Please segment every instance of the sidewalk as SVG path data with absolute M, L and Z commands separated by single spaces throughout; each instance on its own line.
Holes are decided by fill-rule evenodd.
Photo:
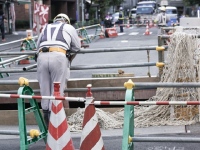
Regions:
M 22 39 L 26 38 L 26 30 L 22 30 L 24 31 L 16 31 L 17 34 L 6 34 L 5 36 L 5 40 L 7 41 L 3 42 L 0 40 L 0 51 L 3 51 L 7 49 L 7 50 L 9 49 L 13 49 L 18 47 L 19 48 L 21 44 Z

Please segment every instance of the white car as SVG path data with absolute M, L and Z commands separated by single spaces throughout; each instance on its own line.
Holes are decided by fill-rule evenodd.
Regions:
M 119 12 L 117 12 L 113 14 L 112 17 L 112 24 L 118 24 L 119 14 Z
M 132 9 L 131 10 L 132 18 L 136 18 L 136 10 L 138 9 L 134 8 Z

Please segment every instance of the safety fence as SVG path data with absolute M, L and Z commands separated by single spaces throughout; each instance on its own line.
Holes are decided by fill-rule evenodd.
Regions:
M 125 101 L 94 101 L 93 104 L 96 105 L 124 105 L 124 116 L 123 133 L 122 150 L 133 150 L 134 148 L 134 142 L 185 142 L 196 143 L 200 141 L 200 138 L 186 137 L 187 138 L 179 137 L 150 137 L 151 136 L 145 137 L 138 137 L 134 136 L 134 107 L 135 105 L 139 106 L 143 106 L 143 105 L 147 106 L 152 105 L 185 105 L 183 106 L 192 105 L 200 105 L 200 103 L 198 100 L 194 101 L 135 101 L 134 91 L 136 87 L 139 88 L 148 88 L 146 87 L 153 88 L 151 87 L 158 88 L 183 88 L 183 87 L 187 88 L 191 87 L 196 88 L 194 87 L 198 88 L 200 87 L 199 83 L 138 83 L 140 82 L 134 83 L 130 80 L 123 85 L 126 87 Z
M 100 129 L 98 122 L 97 116 L 95 114 L 95 105 L 124 105 L 124 120 L 123 129 L 122 150 L 134 150 L 134 142 L 188 142 L 192 143 L 196 142 L 200 142 L 200 138 L 187 137 L 187 138 L 179 137 L 181 138 L 167 137 L 138 137 L 134 136 L 134 105 L 140 106 L 145 105 L 145 106 L 152 105 L 200 105 L 200 101 L 135 101 L 134 92 L 135 88 L 179 88 L 183 87 L 187 88 L 191 87 L 195 88 L 199 88 L 200 84 L 191 82 L 185 83 L 142 83 L 138 82 L 134 83 L 130 80 L 124 83 L 124 85 L 126 92 L 125 97 L 125 101 L 95 101 L 92 92 L 92 85 L 87 85 L 87 88 L 83 90 L 87 90 L 86 98 L 78 97 L 64 97 L 60 96 L 59 91 L 59 83 L 54 83 L 54 96 L 38 96 L 34 95 L 33 90 L 27 85 L 29 84 L 28 80 L 24 78 L 20 78 L 18 82 L 19 82 L 20 87 L 18 90 L 18 94 L 0 94 L 0 97 L 11 98 L 17 98 L 18 106 L 19 131 L 12 131 L 8 130 L 4 131 L 0 131 L 0 134 L 13 135 L 20 135 L 20 149 L 24 150 L 28 149 L 29 145 L 36 142 L 41 139 L 43 139 L 48 147 L 55 148 L 61 143 L 67 145 L 69 141 L 68 140 L 62 141 L 61 139 L 53 140 L 48 136 L 58 136 L 52 133 L 56 131 L 65 133 L 65 131 L 61 131 L 60 129 L 56 129 L 50 126 L 48 132 L 45 125 L 40 112 L 36 99 L 50 99 L 55 100 L 61 102 L 64 100 L 70 101 L 85 102 L 85 109 L 83 123 L 83 127 L 81 139 L 80 150 L 88 150 L 88 145 L 95 145 L 95 143 L 98 143 L 100 147 L 104 148 L 103 140 L 101 136 Z M 33 129 L 29 132 L 26 131 L 26 124 L 25 115 L 32 112 L 34 112 L 35 117 L 40 131 Z M 50 119 L 51 123 L 49 124 L 54 124 L 53 120 L 60 119 L 60 117 L 53 114 Z M 108 87 L 103 90 L 125 90 L 121 87 L 114 87 L 112 88 Z M 24 103 L 27 98 L 30 103 L 31 107 L 25 109 Z M 58 104 L 55 104 L 55 106 L 52 106 L 52 114 L 54 110 L 54 108 Z M 90 124 L 93 129 L 88 128 L 87 124 Z M 71 134 L 67 135 L 67 139 L 69 139 L 70 135 Z M 98 134 L 93 134 L 93 132 Z M 27 138 L 29 136 L 32 138 Z M 95 147 L 90 147 L 91 149 Z
M 59 83 L 54 83 L 54 96 L 35 96 L 33 90 L 27 85 L 29 85 L 29 81 L 25 78 L 20 77 L 18 82 L 20 86 L 17 94 L 0 94 L 0 97 L 17 99 L 18 109 L 18 113 L 19 131 L 11 130 L 0 130 L 0 134 L 7 135 L 19 135 L 20 137 L 20 150 L 28 150 L 29 146 L 34 143 L 42 139 L 44 140 L 44 142 L 50 145 L 49 140 L 48 142 L 47 135 L 51 135 L 51 132 L 48 133 L 47 127 L 44 123 L 44 121 L 37 102 L 36 99 L 41 99 L 48 100 L 46 99 L 56 100 L 60 100 L 60 102 L 65 101 L 71 101 L 84 102 L 86 98 L 76 97 L 66 97 L 60 96 L 59 91 Z M 27 133 L 26 124 L 26 115 L 30 113 L 33 113 L 37 123 L 39 130 L 37 129 L 32 129 L 28 132 Z M 55 109 L 59 109 L 59 110 L 64 107 L 63 106 L 58 104 L 60 108 L 54 108 L 57 106 L 52 105 L 52 117 L 53 115 L 53 110 Z M 30 107 L 25 107 L 25 101 L 29 101 L 30 105 Z M 63 129 L 58 131 L 62 134 L 62 132 L 64 133 Z M 56 145 L 59 147 L 61 142 L 58 142 L 60 143 Z M 55 127 L 53 131 L 54 133 L 54 130 L 57 134 Z M 54 135 L 58 138 L 58 134 Z M 65 139 L 66 139 L 70 137 L 65 137 Z M 66 118 L 65 114 L 63 114 L 65 117 Z M 69 135 L 68 135 L 66 136 L 71 136 Z M 50 132 L 50 127 L 49 130 Z

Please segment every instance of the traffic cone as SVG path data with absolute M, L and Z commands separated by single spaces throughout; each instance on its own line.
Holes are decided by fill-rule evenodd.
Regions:
M 126 27 L 129 28 L 130 27 L 129 20 L 128 18 Z
M 152 28 L 153 27 L 153 23 L 151 19 L 149 23 L 149 28 Z
M 68 129 L 68 125 L 65 112 L 63 106 L 63 104 L 61 100 L 52 100 L 52 107 L 51 112 L 49 125 L 48 130 L 48 135 L 47 139 L 46 150 L 75 150 L 71 137 L 69 127 Z M 54 96 L 60 96 L 60 83 L 54 83 Z
M 145 35 L 150 35 L 148 23 L 146 27 Z
M 96 114 L 94 104 L 90 104 L 94 101 L 93 100 L 92 94 L 90 89 L 91 87 L 91 85 L 87 85 L 88 89 L 88 91 L 86 95 L 85 111 L 84 113 L 83 126 L 81 139 L 80 146 L 80 150 L 105 150 L 102 137 L 101 138 L 101 133 L 100 128 L 98 123 L 98 119 Z

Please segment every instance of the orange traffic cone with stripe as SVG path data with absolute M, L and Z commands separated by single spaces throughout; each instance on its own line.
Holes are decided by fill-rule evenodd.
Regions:
M 49 125 L 48 130 L 48 135 L 47 139 L 46 150 L 75 150 L 71 137 L 69 127 L 68 129 L 68 125 L 65 112 L 63 106 L 63 104 L 61 100 L 54 100 L 53 99 L 51 112 Z M 60 96 L 60 83 L 56 82 L 58 83 L 54 83 L 54 96 Z
M 92 104 L 93 100 L 92 94 L 91 91 L 91 84 L 87 85 L 88 89 L 86 96 L 86 100 L 84 116 L 83 123 L 83 128 L 82 133 L 80 146 L 80 150 L 105 150 L 103 140 L 101 136 L 101 133 L 100 128 L 98 123 L 98 119 L 96 113 L 94 104 Z
M 143 35 L 150 35 L 149 27 L 147 23 L 145 34 Z

